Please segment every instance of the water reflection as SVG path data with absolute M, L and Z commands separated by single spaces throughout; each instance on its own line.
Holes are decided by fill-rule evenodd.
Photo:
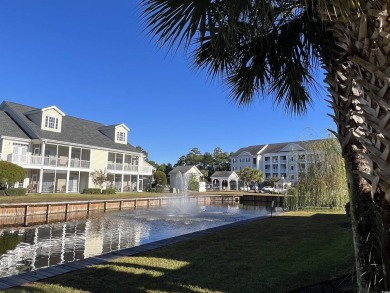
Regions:
M 263 206 L 236 206 L 211 206 L 200 208 L 201 212 L 193 215 L 172 213 L 169 209 L 146 209 L 107 213 L 96 215 L 87 219 L 61 223 L 43 225 L 25 228 L 12 228 L 0 230 L 0 246 L 3 250 L 0 256 L 0 277 L 12 275 L 58 264 L 75 261 L 113 251 L 136 246 L 146 243 L 180 235 L 246 219 L 261 216 L 269 215 L 269 210 Z

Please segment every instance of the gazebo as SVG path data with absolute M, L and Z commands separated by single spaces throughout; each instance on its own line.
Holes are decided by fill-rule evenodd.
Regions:
M 275 191 L 279 193 L 286 193 L 289 188 L 290 188 L 292 183 L 288 180 L 283 177 L 280 177 L 282 178 L 275 182 Z
M 211 178 L 213 189 L 216 187 L 220 190 L 238 190 L 238 183 L 239 177 L 236 173 L 235 171 L 215 171 L 211 177 Z

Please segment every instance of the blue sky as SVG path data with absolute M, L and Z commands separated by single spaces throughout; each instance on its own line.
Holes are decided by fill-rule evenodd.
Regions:
M 273 106 L 270 99 L 257 98 L 250 106 L 240 107 L 229 100 L 227 88 L 220 82 L 210 80 L 205 73 L 194 69 L 189 58 L 180 51 L 174 54 L 170 53 L 165 48 L 161 49 L 144 32 L 136 1 L 114 0 L 0 0 L 0 101 L 7 100 L 39 108 L 55 105 L 67 115 L 100 122 L 106 125 L 124 123 L 130 128 L 129 141 L 132 145 L 143 147 L 149 154 L 149 158 L 159 163 L 176 163 L 180 156 L 188 153 L 195 146 L 202 152 L 213 152 L 214 148 L 221 147 L 223 151 L 233 152 L 242 147 L 251 145 L 320 138 L 326 137 L 328 128 L 334 129 L 334 122 L 325 114 L 331 112 L 324 100 L 325 92 L 313 96 L 314 103 L 305 116 L 292 116 Z

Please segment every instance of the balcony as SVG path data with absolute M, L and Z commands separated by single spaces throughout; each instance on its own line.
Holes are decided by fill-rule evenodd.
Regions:
M 125 163 L 126 164 L 120 163 L 118 163 L 108 162 L 107 166 L 107 170 L 116 171 L 122 171 L 122 170 L 126 172 L 137 172 L 138 170 L 138 165 L 134 165 Z
M 2 159 L 15 164 L 23 166 L 27 165 L 34 166 L 40 166 L 42 162 L 42 157 L 37 155 L 21 155 L 9 154 L 7 155 L 3 154 Z
M 153 167 L 147 166 L 143 166 L 139 167 L 139 172 L 145 174 L 152 174 L 153 170 Z
M 42 165 L 42 156 L 38 155 L 26 155 L 4 154 L 0 154 L 0 160 L 8 161 L 21 166 L 37 166 L 37 167 Z M 43 158 L 43 166 L 54 167 L 68 168 L 68 158 L 63 157 L 59 158 L 51 156 L 47 156 Z M 70 168 L 86 169 L 90 169 L 90 161 L 86 160 L 72 159 L 70 161 Z

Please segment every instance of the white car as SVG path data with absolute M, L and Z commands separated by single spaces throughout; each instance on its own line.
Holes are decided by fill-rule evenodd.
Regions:
M 275 188 L 270 186 L 264 186 L 261 190 L 261 192 L 271 192 L 275 191 Z

